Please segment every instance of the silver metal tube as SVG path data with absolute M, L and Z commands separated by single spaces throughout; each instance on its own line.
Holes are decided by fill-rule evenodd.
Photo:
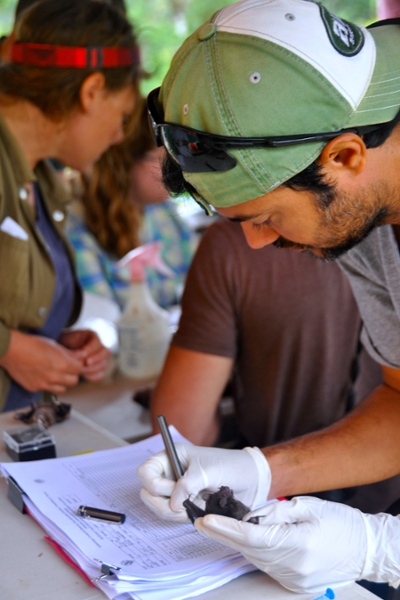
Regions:
M 156 418 L 157 422 L 165 447 L 170 463 L 171 467 L 173 471 L 175 480 L 178 481 L 179 478 L 183 476 L 184 471 L 178 457 L 176 449 L 169 430 L 167 422 L 164 416 L 161 415 Z

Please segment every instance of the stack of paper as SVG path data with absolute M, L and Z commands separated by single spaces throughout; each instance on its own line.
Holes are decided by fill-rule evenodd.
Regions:
M 24 501 L 28 509 L 49 535 L 64 551 L 111 600 L 179 600 L 200 594 L 217 587 L 255 568 L 239 554 L 197 533 L 191 524 L 176 524 L 158 519 L 141 501 L 139 496 L 140 484 L 135 474 L 137 466 L 150 456 L 164 447 L 159 435 L 130 446 L 73 457 L 18 463 L 1 463 L 1 469 L 6 476 L 12 476 L 25 493 Z M 100 522 L 78 516 L 77 511 L 80 504 L 126 513 L 126 521 L 119 525 Z M 110 570 L 113 574 L 100 579 L 102 565 L 111 565 Z M 186 441 L 172 428 L 174 441 Z

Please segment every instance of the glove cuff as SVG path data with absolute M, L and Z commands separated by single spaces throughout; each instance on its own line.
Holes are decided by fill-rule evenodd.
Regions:
M 271 484 L 271 473 L 268 461 L 259 448 L 255 447 L 245 447 L 243 450 L 249 453 L 255 462 L 258 476 L 258 483 L 255 495 L 250 508 L 254 509 L 264 505 L 266 503 Z
M 367 534 L 367 551 L 365 563 L 361 578 L 376 582 L 387 583 L 394 587 L 400 586 L 400 565 L 399 561 L 400 549 L 400 518 L 383 513 L 375 515 L 362 514 Z

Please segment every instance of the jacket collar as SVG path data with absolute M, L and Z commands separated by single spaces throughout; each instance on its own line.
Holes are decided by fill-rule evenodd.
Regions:
M 17 185 L 22 187 L 25 183 L 35 181 L 37 178 L 34 172 L 31 168 L 25 155 L 20 145 L 10 130 L 0 111 L 0 137 L 4 140 L 4 144 L 7 149 L 7 152 L 13 165 L 13 169 Z

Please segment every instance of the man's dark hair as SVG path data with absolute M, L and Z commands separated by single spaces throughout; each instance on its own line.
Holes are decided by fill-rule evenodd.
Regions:
M 334 186 L 324 178 L 321 167 L 314 162 L 281 185 L 297 191 L 308 191 L 317 195 L 320 202 L 326 209 L 334 198 Z M 172 158 L 167 154 L 163 164 L 162 175 L 163 173 L 163 183 L 170 192 L 172 196 L 178 196 L 185 193 L 191 194 L 195 188 L 184 179 L 182 171 Z M 400 110 L 395 118 L 388 123 L 386 123 L 374 131 L 363 136 L 364 142 L 367 148 L 374 148 L 383 144 L 391 134 L 396 126 L 400 121 Z
M 334 191 L 333 186 L 325 180 L 321 172 L 320 166 L 314 162 L 309 165 L 302 171 L 283 183 L 282 185 L 298 191 L 308 191 L 326 196 L 327 194 L 327 199 L 323 203 L 325 207 L 329 206 L 329 195 L 333 200 Z M 400 110 L 394 119 L 388 123 L 386 123 L 374 131 L 363 136 L 363 140 L 367 148 L 375 148 L 383 144 L 391 134 L 396 126 L 400 121 Z
M 162 167 L 162 181 L 172 197 L 176 197 L 186 193 L 192 195 L 195 188 L 185 180 L 181 169 L 168 153 L 166 152 Z

